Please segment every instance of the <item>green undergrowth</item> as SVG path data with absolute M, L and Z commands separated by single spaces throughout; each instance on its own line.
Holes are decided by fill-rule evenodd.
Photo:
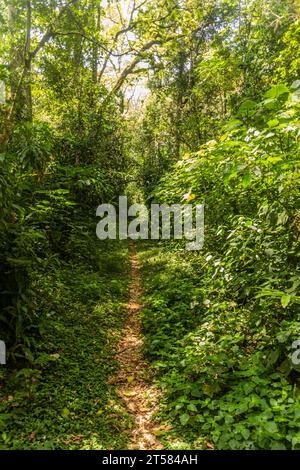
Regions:
M 154 245 L 148 242 L 140 248 L 143 283 L 145 291 L 143 325 L 145 337 L 145 354 L 156 371 L 156 379 L 164 394 L 160 412 L 162 419 L 172 422 L 173 429 L 161 437 L 166 448 L 263 449 L 298 449 L 300 441 L 299 427 L 300 421 L 300 405 L 297 373 L 288 367 L 291 340 L 297 338 L 297 331 L 291 332 L 291 317 L 287 314 L 274 320 L 272 312 L 263 312 L 250 303 L 237 301 L 229 284 L 224 284 L 222 289 L 217 289 L 218 278 L 213 267 L 206 261 L 206 255 L 198 252 L 191 253 L 172 245 Z
M 40 335 L 36 341 L 35 353 L 17 367 L 9 363 L 7 369 L 1 369 L 2 374 L 0 435 L 4 449 L 95 449 L 124 448 L 126 444 L 129 419 L 112 386 L 107 384 L 108 377 L 115 371 L 116 365 L 113 356 L 113 349 L 121 330 L 128 287 L 129 261 L 127 245 L 115 241 L 108 243 L 95 240 L 92 257 L 93 263 L 78 259 L 76 263 L 60 263 L 59 269 L 54 267 L 46 272 L 40 272 L 35 276 L 34 285 L 37 296 L 36 302 L 46 320 L 40 328 Z
M 172 418 L 182 436 L 192 445 L 200 445 L 201 438 L 205 447 L 221 449 L 298 449 L 300 445 L 300 413 L 299 390 L 300 380 L 299 351 L 294 350 L 300 337 L 299 200 L 299 138 L 300 82 L 296 81 L 290 88 L 283 84 L 274 85 L 259 102 L 248 100 L 242 103 L 235 118 L 230 120 L 224 127 L 222 136 L 201 146 L 197 152 L 186 153 L 170 172 L 165 175 L 149 197 L 149 201 L 158 203 L 204 205 L 205 209 L 204 245 L 201 251 L 187 252 L 184 242 L 180 241 L 160 249 L 151 247 L 150 251 L 142 256 L 147 297 L 144 324 L 146 339 L 146 353 L 154 363 L 166 398 L 164 411 Z

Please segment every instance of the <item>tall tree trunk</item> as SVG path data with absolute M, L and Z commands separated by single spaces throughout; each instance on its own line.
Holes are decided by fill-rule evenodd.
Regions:
M 94 84 L 97 84 L 98 78 L 98 68 L 99 50 L 98 43 L 95 41 L 93 45 L 92 60 L 92 79 Z M 93 0 L 93 15 L 97 15 L 94 23 L 95 25 L 95 31 L 99 33 L 101 22 L 101 12 L 100 5 L 95 5 L 95 3 Z M 96 11 L 95 13 L 95 9 L 96 7 Z M 97 1 L 96 4 L 98 3 Z
M 178 64 L 177 87 L 176 107 L 175 126 L 175 157 L 178 161 L 180 157 L 182 140 L 181 129 L 183 109 L 184 87 L 185 86 L 184 79 L 184 69 L 186 57 L 184 52 L 180 50 L 178 57 Z
M 31 0 L 27 0 L 27 16 L 26 35 L 24 57 L 24 71 L 25 69 L 24 78 L 24 91 L 26 104 L 25 117 L 25 121 L 32 122 L 33 115 L 32 102 L 32 95 L 31 80 L 32 72 L 31 49 L 31 36 L 32 14 L 32 9 Z
M 17 18 L 17 10 L 16 6 L 13 2 L 9 1 L 7 3 L 8 30 L 11 43 L 9 50 L 9 75 L 8 79 L 9 87 L 9 103 L 11 100 L 11 107 L 5 111 L 3 132 L 1 129 L 0 140 L 0 151 L 4 151 L 10 136 L 14 120 L 16 115 L 20 118 L 20 112 L 21 107 L 17 109 L 15 104 L 19 81 L 17 75 L 17 71 L 22 63 L 22 56 L 19 49 L 15 45 L 13 38 L 15 38 Z M 11 112 L 12 106 L 13 108 L 13 112 Z
M 79 137 L 83 135 L 83 127 L 82 106 L 82 101 L 83 97 L 82 88 L 82 83 L 81 70 L 83 59 L 83 41 L 80 37 L 75 41 L 74 48 L 74 93 L 76 93 L 77 101 L 77 132 Z M 79 165 L 81 157 L 80 153 L 78 152 L 75 158 L 75 165 Z

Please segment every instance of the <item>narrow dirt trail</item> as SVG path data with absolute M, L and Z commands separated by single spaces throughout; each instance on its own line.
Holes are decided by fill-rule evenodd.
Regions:
M 143 306 L 140 302 L 142 291 L 138 260 L 135 247 L 132 243 L 131 248 L 131 281 L 129 299 L 127 306 L 127 317 L 121 341 L 119 343 L 116 357 L 120 365 L 119 371 L 109 382 L 116 385 L 118 394 L 123 400 L 128 411 L 133 417 L 134 426 L 131 432 L 131 441 L 128 449 L 141 450 L 161 449 L 162 447 L 155 434 L 159 427 L 155 423 L 153 419 L 153 414 L 157 409 L 159 393 L 157 389 L 152 382 L 149 367 L 145 361 L 142 353 L 143 339 L 141 331 L 141 313 Z

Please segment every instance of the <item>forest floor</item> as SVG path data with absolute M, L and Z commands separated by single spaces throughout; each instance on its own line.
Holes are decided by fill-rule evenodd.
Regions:
M 154 420 L 154 415 L 158 408 L 159 396 L 159 391 L 153 383 L 153 378 L 149 365 L 146 364 L 142 351 L 143 343 L 141 313 L 143 306 L 141 302 L 141 298 L 143 293 L 141 283 L 138 259 L 135 246 L 131 244 L 131 282 L 127 307 L 127 318 L 124 327 L 122 337 L 119 343 L 116 357 L 119 363 L 119 369 L 109 382 L 116 386 L 118 395 L 122 398 L 128 411 L 133 418 L 133 428 L 131 432 L 131 441 L 128 448 L 140 450 L 159 449 L 163 447 L 155 435 L 160 432 L 159 424 Z
M 43 284 L 47 289 L 47 294 L 41 290 L 39 297 L 47 299 L 41 305 L 43 316 L 47 318 L 34 361 L 26 367 L 8 370 L 2 386 L 0 382 L 0 448 L 9 449 L 47 450 L 62 449 L 75 450 L 132 449 L 143 450 L 207 448 L 206 442 L 190 431 L 190 426 L 180 425 L 190 412 L 195 413 L 196 399 L 182 403 L 180 398 L 176 401 L 168 395 L 165 386 L 166 371 L 176 373 L 178 360 L 174 361 L 169 348 L 177 345 L 184 335 L 184 328 L 179 321 L 170 321 L 170 314 L 174 315 L 182 296 L 183 302 L 179 314 L 184 319 L 188 310 L 186 297 L 191 298 L 191 292 L 184 287 L 189 284 L 182 260 L 159 247 L 144 243 L 119 243 L 115 241 L 96 245 L 90 266 L 84 259 L 76 264 L 60 266 L 59 270 L 50 271 L 43 276 Z
M 153 369 L 143 355 L 145 339 L 143 334 L 144 296 L 138 256 L 135 243 L 108 243 L 97 247 L 93 255 L 94 265 L 87 266 L 86 261 L 72 265 L 68 264 L 42 278 L 49 291 L 44 306 L 48 319 L 33 363 L 24 368 L 7 370 L 2 385 L 0 376 L 0 434 L 0 449 L 52 450 L 123 449 L 152 450 L 164 448 L 171 428 L 164 420 L 160 412 L 162 393 L 157 385 Z M 41 291 L 41 299 L 46 295 Z
M 129 253 L 127 243 L 114 243 L 103 243 L 95 248 L 94 259 L 94 266 L 88 266 L 85 260 L 81 263 L 60 267 L 59 271 L 45 273 L 43 282 L 48 288 L 49 294 L 41 292 L 40 296 L 47 299 L 44 307 L 47 315 L 38 355 L 33 364 L 23 368 L 7 370 L 3 383 L 0 375 L 0 449 L 49 450 L 81 450 L 122 449 L 127 448 L 130 437 L 131 418 L 122 399 L 117 395 L 115 387 L 109 384 L 109 379 L 119 368 L 113 354 L 123 334 L 130 277 Z

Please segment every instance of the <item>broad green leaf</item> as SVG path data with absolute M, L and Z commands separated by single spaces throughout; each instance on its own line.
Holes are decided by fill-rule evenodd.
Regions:
M 68 417 L 70 415 L 70 411 L 66 408 L 63 408 L 62 412 L 61 410 L 61 416 L 64 417 Z
M 249 186 L 250 186 L 252 179 L 251 173 L 249 172 L 248 172 L 243 176 L 242 183 L 243 187 L 246 188 Z
M 264 96 L 268 99 L 274 99 L 278 98 L 282 95 L 286 93 L 289 93 L 289 90 L 286 85 L 282 84 L 277 84 L 279 85 L 274 85 L 271 89 L 266 92 Z
M 281 298 L 281 303 L 284 308 L 286 308 L 289 304 L 291 300 L 291 296 L 289 295 L 283 295 Z
M 241 105 L 238 111 L 238 115 L 241 116 L 248 116 L 253 115 L 254 111 L 255 112 L 257 105 L 257 103 L 251 100 L 245 100 Z
M 180 416 L 180 422 L 183 426 L 187 425 L 188 421 L 189 423 L 190 416 L 187 414 L 183 414 L 181 415 Z
M 277 119 L 273 119 L 267 122 L 268 127 L 273 128 L 277 126 L 278 126 L 279 122 L 279 120 Z

